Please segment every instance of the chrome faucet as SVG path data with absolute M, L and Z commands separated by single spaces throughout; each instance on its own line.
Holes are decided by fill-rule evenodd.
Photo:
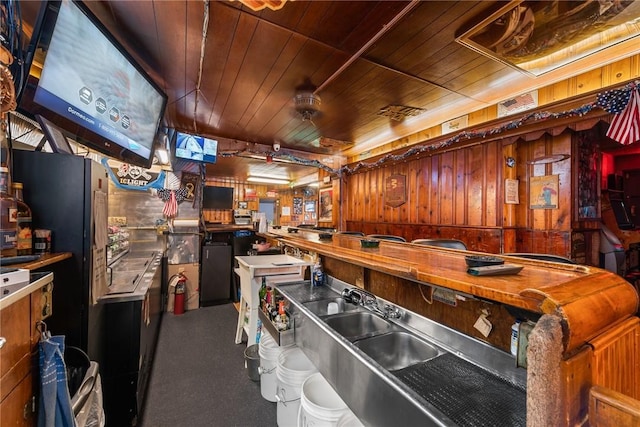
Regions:
M 345 288 L 341 294 L 343 299 L 353 304 L 362 306 L 364 307 L 385 319 L 391 318 L 394 319 L 399 319 L 402 314 L 398 308 L 386 303 L 384 309 L 380 309 L 376 296 L 369 292 L 362 289 L 354 288 Z

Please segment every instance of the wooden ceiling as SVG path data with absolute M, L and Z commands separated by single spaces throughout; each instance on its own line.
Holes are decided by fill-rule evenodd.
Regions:
M 271 147 L 274 142 L 280 143 L 283 150 L 296 150 L 317 159 L 356 154 L 522 93 L 567 78 L 579 69 L 589 69 L 638 52 L 638 44 L 588 64 L 584 62 L 535 78 L 481 54 L 455 41 L 457 35 L 506 3 L 489 1 L 287 1 L 280 10 L 253 11 L 238 1 L 89 1 L 86 5 L 129 51 L 168 95 L 169 101 L 165 117 L 166 127 L 220 139 L 228 147 Z M 301 87 L 310 87 L 321 99 L 319 110 L 310 120 L 303 120 L 295 109 L 294 96 Z M 209 176 L 241 175 L 251 162 L 265 161 L 234 158 L 206 168 Z M 378 113 L 390 104 L 424 109 L 419 116 L 396 120 Z M 22 2 L 26 23 L 37 13 L 38 2 Z M 305 175 L 308 170 L 287 165 L 287 174 Z

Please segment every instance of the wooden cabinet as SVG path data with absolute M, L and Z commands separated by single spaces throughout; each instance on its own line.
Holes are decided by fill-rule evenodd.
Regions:
M 12 302 L 0 306 L 0 337 L 4 339 L 4 343 L 0 349 L 0 425 L 15 427 L 31 427 L 36 425 L 36 395 L 38 391 L 37 381 L 38 375 L 38 341 L 40 335 L 36 327 L 37 322 L 44 319 L 51 311 L 51 302 L 52 274 L 45 280 L 39 280 L 29 292 Z

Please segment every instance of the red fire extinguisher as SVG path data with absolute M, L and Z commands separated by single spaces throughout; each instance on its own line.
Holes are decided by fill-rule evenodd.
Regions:
M 174 299 L 174 314 L 179 315 L 183 314 L 185 310 L 185 297 L 186 285 L 187 277 L 182 273 L 178 273 L 177 278 L 177 283 L 175 284 Z

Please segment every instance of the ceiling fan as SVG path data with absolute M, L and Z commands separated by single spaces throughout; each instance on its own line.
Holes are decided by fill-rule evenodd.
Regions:
M 297 112 L 303 121 L 308 121 L 315 125 L 311 119 L 318 114 L 321 102 L 321 98 L 311 90 L 298 90 L 294 98 L 296 112 Z

